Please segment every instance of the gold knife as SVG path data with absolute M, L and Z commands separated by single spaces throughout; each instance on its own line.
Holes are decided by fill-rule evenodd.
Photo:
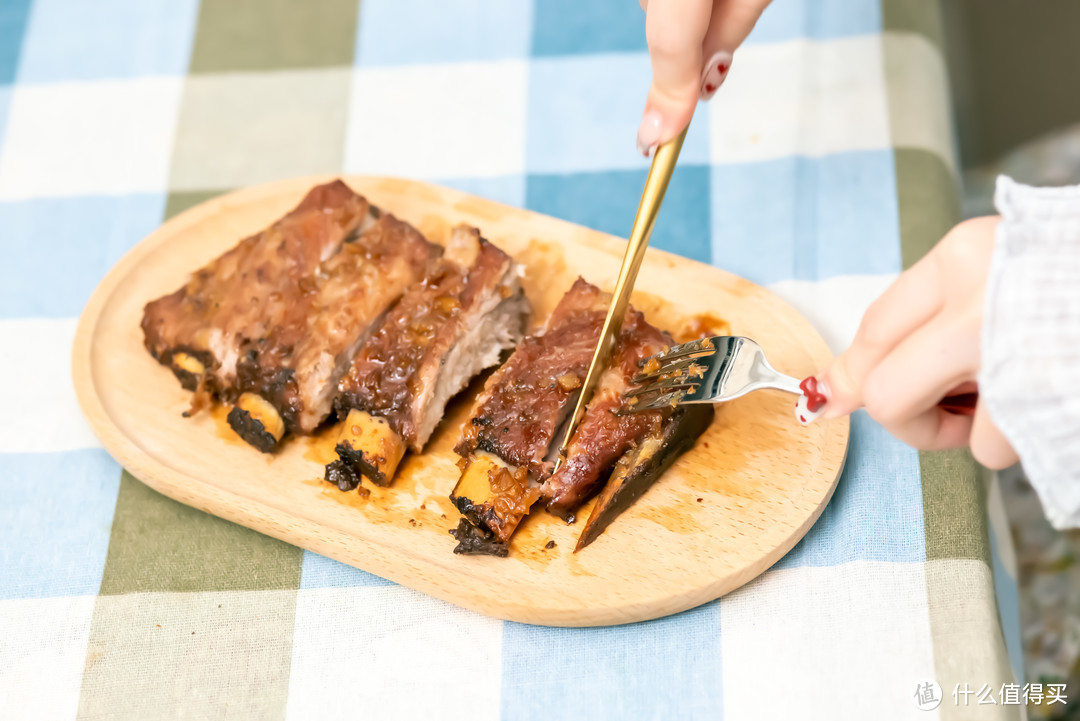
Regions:
M 556 472 L 566 460 L 567 448 L 592 396 L 601 374 L 608 367 L 611 355 L 620 332 L 632 290 L 687 131 L 685 128 L 677 137 L 657 147 L 648 174 L 624 255 L 610 305 L 588 370 L 556 459 Z

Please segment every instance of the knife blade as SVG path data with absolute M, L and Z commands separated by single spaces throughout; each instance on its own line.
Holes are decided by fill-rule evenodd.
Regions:
M 612 297 L 593 356 L 557 455 L 554 470 L 558 471 L 566 459 L 568 446 L 582 418 L 602 373 L 607 368 L 629 304 L 629 299 L 680 151 L 688 129 L 684 130 L 671 140 L 658 146 L 649 169 Z

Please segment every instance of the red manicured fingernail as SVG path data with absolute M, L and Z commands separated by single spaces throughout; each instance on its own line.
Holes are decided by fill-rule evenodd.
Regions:
M 796 404 L 796 416 L 801 424 L 808 425 L 819 418 L 823 413 L 828 400 L 828 387 L 813 376 L 803 379 L 799 387 L 802 392 Z
M 702 74 L 700 96 L 702 100 L 706 101 L 710 99 L 726 78 L 732 59 L 732 54 L 727 51 L 719 51 L 713 55 L 705 65 Z
M 810 376 L 802 381 L 799 386 L 807 400 L 807 406 L 809 411 L 813 413 L 821 409 L 827 402 L 826 388 L 824 384 L 819 382 L 816 377 Z

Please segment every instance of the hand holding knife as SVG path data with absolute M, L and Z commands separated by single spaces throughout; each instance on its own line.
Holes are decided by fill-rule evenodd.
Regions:
M 582 418 L 600 377 L 609 365 L 612 351 L 619 336 L 633 287 L 652 233 L 662 203 L 687 132 L 685 128 L 675 138 L 657 147 L 647 177 L 614 290 L 612 299 L 589 367 L 557 456 L 555 470 L 559 469 L 565 461 L 567 448 Z

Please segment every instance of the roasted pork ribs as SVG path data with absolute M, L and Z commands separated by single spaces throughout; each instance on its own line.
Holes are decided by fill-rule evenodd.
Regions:
M 330 413 L 338 382 L 374 325 L 407 287 L 419 281 L 441 249 L 404 222 L 383 213 L 338 180 L 312 189 L 295 209 L 263 231 L 252 236 L 195 273 L 184 287 L 147 305 L 142 324 L 147 348 L 161 363 L 170 367 L 186 388 L 196 391 L 195 411 L 212 395 L 233 405 L 228 422 L 241 437 L 264 452 L 272 451 L 286 432 L 311 433 Z
M 623 393 L 645 359 L 672 344 L 672 338 L 629 308 L 613 355 L 557 472 L 553 472 L 558 439 L 578 396 L 607 311 L 610 296 L 578 278 L 539 331 L 521 341 L 528 309 L 516 263 L 472 228 L 461 225 L 453 231 L 445 252 L 409 225 L 378 209 L 339 180 L 313 188 L 295 209 L 195 272 L 183 287 L 146 305 L 142 323 L 146 348 L 194 394 L 190 412 L 196 412 L 214 398 L 230 405 L 229 424 L 243 439 L 263 452 L 273 452 L 287 433 L 311 434 L 334 410 L 343 421 L 336 448 L 338 458 L 326 466 L 326 478 L 343 490 L 355 489 L 363 475 L 378 485 L 389 485 L 406 450 L 420 452 L 442 418 L 448 401 L 484 368 L 496 365 L 506 350 L 517 348 L 485 384 L 455 446 L 461 474 L 450 496 L 463 517 L 456 531 L 458 553 L 507 554 L 510 536 L 536 504 L 570 521 L 583 503 L 605 486 L 577 547 L 588 544 L 704 432 L 714 414 L 709 406 L 620 414 Z
M 539 333 L 524 340 L 507 362 L 489 379 L 455 449 L 461 457 L 462 474 L 450 498 L 465 518 L 454 534 L 459 541 L 456 552 L 505 554 L 510 536 L 537 502 L 571 522 L 576 509 L 602 486 L 621 457 L 631 464 L 633 484 L 638 493 L 663 470 L 655 463 L 648 467 L 634 460 L 640 443 L 649 438 L 667 439 L 674 429 L 693 442 L 709 423 L 692 426 L 677 422 L 685 414 L 667 409 L 617 416 L 623 393 L 643 360 L 672 344 L 669 335 L 648 324 L 641 313 L 629 308 L 609 369 L 604 373 L 568 448 L 567 457 L 557 473 L 552 473 L 560 430 L 572 409 L 597 341 L 610 297 L 580 278 L 564 297 Z M 668 439 L 664 448 L 675 447 Z
M 520 283 L 520 269 L 509 256 L 481 237 L 478 229 L 460 225 L 453 231 L 445 253 L 420 282 L 410 288 L 387 315 L 367 341 L 340 382 L 336 404 L 338 416 L 345 419 L 336 449 L 340 457 L 326 467 L 326 479 L 345 491 L 356 487 L 362 474 L 378 485 L 389 485 L 406 448 L 419 453 L 443 416 L 447 402 L 483 369 L 498 364 L 503 351 L 513 347 L 523 334 L 528 308 Z
M 493 535 L 498 543 L 505 543 L 539 496 L 538 482 L 550 475 L 558 432 L 571 412 L 600 333 L 609 298 L 597 288 L 579 278 L 557 306 L 540 332 L 523 340 L 505 364 L 488 379 L 454 450 L 461 456 L 462 474 L 450 497 L 460 511 L 473 526 Z

